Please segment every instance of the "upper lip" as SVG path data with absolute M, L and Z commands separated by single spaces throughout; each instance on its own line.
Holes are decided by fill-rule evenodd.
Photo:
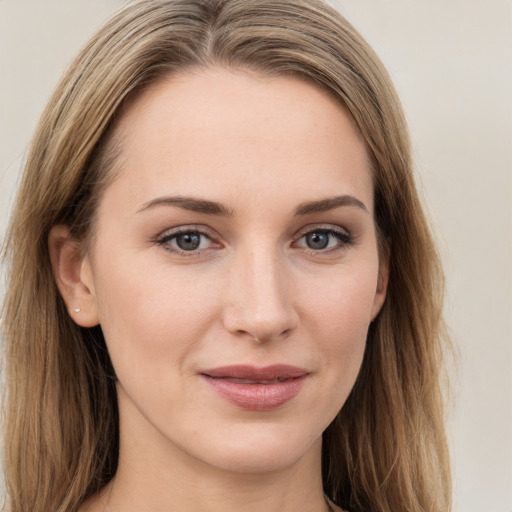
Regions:
M 270 381 L 278 379 L 281 380 L 301 377 L 306 375 L 310 372 L 302 368 L 285 364 L 277 364 L 263 367 L 259 367 L 248 365 L 235 365 L 225 366 L 204 370 L 200 372 L 203 375 L 214 378 L 220 378 L 241 379 L 259 381 Z

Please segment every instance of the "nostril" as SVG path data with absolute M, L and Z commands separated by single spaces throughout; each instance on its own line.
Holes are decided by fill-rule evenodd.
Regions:
M 224 310 L 224 326 L 231 333 L 241 338 L 246 338 L 259 343 L 263 343 L 275 339 L 281 339 L 288 336 L 298 325 L 298 316 L 294 305 L 291 285 L 286 266 L 275 253 L 273 247 L 266 246 L 256 251 L 240 251 L 236 260 L 231 268 L 231 278 L 225 289 L 226 306 Z
M 252 315 L 246 311 L 232 311 L 224 317 L 224 325 L 227 331 L 240 338 L 246 338 L 257 343 L 265 343 L 274 340 L 287 338 L 297 327 L 298 323 L 298 318 L 294 311 L 290 309 L 290 311 L 282 311 L 278 314 L 274 311 L 272 315 L 267 316 L 263 318 L 259 315 Z

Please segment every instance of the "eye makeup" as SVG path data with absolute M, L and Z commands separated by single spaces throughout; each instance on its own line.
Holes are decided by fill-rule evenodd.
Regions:
M 210 251 L 223 248 L 222 244 L 216 241 L 211 234 L 197 226 L 182 226 L 171 230 L 167 230 L 153 241 L 170 253 L 185 257 L 205 255 Z M 346 230 L 330 225 L 304 229 L 292 243 L 291 247 L 305 250 L 310 255 L 332 254 L 344 250 L 354 243 L 354 238 Z

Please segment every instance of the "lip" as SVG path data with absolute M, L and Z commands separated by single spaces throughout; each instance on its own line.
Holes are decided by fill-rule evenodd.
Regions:
M 295 397 L 300 391 L 309 374 L 307 370 L 294 366 L 281 364 L 262 367 L 258 367 L 246 365 L 237 365 L 220 367 L 199 372 L 201 376 L 211 388 L 227 401 L 241 408 L 258 411 L 273 410 L 283 405 Z

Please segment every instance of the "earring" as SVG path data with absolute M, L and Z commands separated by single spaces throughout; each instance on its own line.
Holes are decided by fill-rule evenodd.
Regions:
M 78 306 L 74 308 L 74 312 L 77 313 L 79 313 L 81 310 L 82 309 Z

